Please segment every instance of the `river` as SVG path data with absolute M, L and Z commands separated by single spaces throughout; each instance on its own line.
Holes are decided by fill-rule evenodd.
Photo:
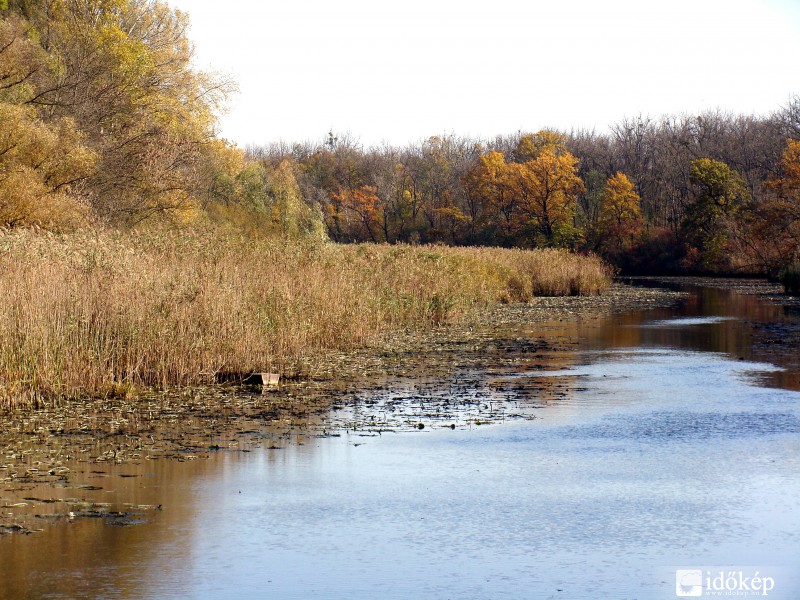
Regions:
M 0 595 L 5 598 L 240 598 L 662 599 L 757 589 L 776 599 L 800 598 L 800 390 L 798 349 L 782 344 L 781 327 L 797 328 L 798 316 L 784 308 L 720 289 L 688 287 L 689 296 L 673 308 L 636 311 L 581 322 L 557 321 L 517 330 L 516 339 L 544 339 L 543 347 L 569 343 L 568 361 L 518 360 L 519 369 L 468 370 L 491 393 L 480 401 L 498 403 L 509 390 L 529 403 L 514 410 L 527 418 L 497 418 L 482 426 L 462 417 L 455 428 L 438 425 L 400 433 L 341 432 L 337 437 L 313 437 L 279 448 L 216 453 L 209 459 L 182 462 L 163 460 L 98 469 L 84 476 L 97 487 L 84 495 L 113 504 L 161 505 L 138 522 L 117 524 L 105 519 L 70 519 L 45 527 L 43 533 L 0 537 Z M 443 397 L 466 372 L 455 364 L 449 374 L 426 381 L 427 393 Z M 414 396 L 400 381 L 382 393 L 394 398 Z

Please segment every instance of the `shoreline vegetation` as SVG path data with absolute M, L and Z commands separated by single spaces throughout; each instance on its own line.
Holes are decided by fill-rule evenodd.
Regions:
M 534 250 L 362 244 L 346 245 L 318 241 L 247 237 L 210 230 L 121 231 L 99 230 L 60 234 L 17 229 L 0 232 L 0 405 L 5 409 L 93 397 L 127 396 L 144 387 L 161 389 L 214 383 L 221 373 L 277 372 L 287 377 L 311 376 L 324 352 L 344 352 L 373 344 L 389 332 L 426 328 L 456 321 L 496 303 L 528 302 L 535 296 L 599 294 L 611 284 L 611 270 L 601 259 L 553 249 Z

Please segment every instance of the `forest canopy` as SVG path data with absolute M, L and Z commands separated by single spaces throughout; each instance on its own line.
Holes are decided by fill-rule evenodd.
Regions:
M 404 147 L 364 148 L 348 136 L 329 135 L 319 143 L 279 144 L 248 148 L 249 157 L 266 166 L 289 160 L 296 164 L 302 197 L 321 206 L 330 237 L 341 242 L 371 241 L 567 248 L 598 253 L 627 272 L 693 272 L 777 275 L 800 258 L 800 99 L 796 96 L 769 116 L 733 115 L 718 111 L 673 117 L 624 119 L 604 134 L 585 130 L 524 132 L 484 141 L 450 135 L 432 138 Z
M 718 112 L 653 119 L 644 117 L 621 120 L 606 133 L 576 130 L 523 132 L 486 141 L 443 135 L 404 147 L 365 148 L 349 136 L 330 133 L 318 142 L 251 147 L 244 151 L 217 137 L 218 117 L 234 84 L 194 68 L 188 16 L 157 0 L 0 0 L 0 227 L 34 226 L 56 230 L 103 226 L 130 228 L 152 223 L 184 227 L 212 225 L 256 235 L 308 236 L 342 242 L 432 243 L 566 248 L 598 253 L 628 271 L 691 271 L 777 274 L 800 259 L 800 96 L 768 116 L 734 115 Z

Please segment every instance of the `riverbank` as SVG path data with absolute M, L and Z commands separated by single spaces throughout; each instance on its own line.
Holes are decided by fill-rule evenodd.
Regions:
M 441 427 L 466 429 L 506 420 L 535 418 L 538 410 L 568 394 L 562 377 L 554 379 L 552 385 L 521 388 L 493 381 L 492 376 L 535 370 L 568 369 L 576 366 L 578 341 L 613 316 L 664 309 L 685 301 L 687 293 L 658 287 L 639 287 L 617 283 L 600 296 L 536 297 L 525 303 L 493 304 L 473 308 L 445 325 L 386 332 L 368 347 L 317 356 L 314 373 L 297 380 L 283 380 L 277 388 L 230 385 L 188 386 L 168 392 L 142 388 L 137 396 L 110 396 L 7 410 L 0 418 L 0 443 L 6 450 L 0 465 L 0 502 L 4 507 L 0 531 L 34 531 L 44 523 L 33 516 L 46 507 L 49 512 L 95 517 L 105 509 L 94 507 L 84 494 L 87 473 L 109 469 L 120 473 L 161 460 L 189 461 L 205 459 L 218 452 L 247 452 L 260 447 L 278 451 L 291 444 L 304 444 L 316 437 L 347 435 L 362 437 Z M 796 322 L 753 323 L 754 347 L 766 360 L 790 350 L 798 333 Z M 768 282 L 680 278 L 650 282 L 718 287 L 781 301 Z M 625 336 L 635 330 L 622 325 L 614 335 Z
M 8 411 L 0 417 L 0 444 L 6 451 L 0 463 L 0 503 L 4 504 L 0 531 L 34 531 L 44 524 L 33 516 L 42 511 L 96 516 L 103 509 L 91 506 L 82 488 L 87 472 L 112 469 L 124 475 L 125 470 L 159 460 L 200 461 L 220 451 L 245 452 L 261 447 L 279 450 L 289 444 L 302 444 L 315 437 L 343 434 L 370 436 L 434 427 L 469 428 L 506 419 L 534 418 L 537 407 L 564 392 L 557 386 L 535 392 L 506 389 L 483 380 L 477 373 L 526 368 L 561 368 L 571 364 L 575 341 L 568 336 L 555 345 L 547 335 L 534 335 L 543 324 L 591 322 L 609 314 L 669 306 L 683 298 L 679 292 L 615 285 L 598 297 L 541 297 L 524 304 L 495 305 L 475 312 L 452 325 L 390 333 L 370 348 L 329 354 L 317 364 L 316 375 L 268 389 L 230 385 L 194 386 L 171 392 L 144 391 L 137 397 L 107 397 Z M 434 389 L 427 384 L 438 376 L 453 380 L 447 390 Z M 530 327 L 533 334 L 521 339 L 517 333 L 521 324 Z

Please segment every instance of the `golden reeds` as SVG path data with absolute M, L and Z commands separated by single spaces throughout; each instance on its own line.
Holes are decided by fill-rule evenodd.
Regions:
M 608 271 L 599 259 L 553 250 L 536 251 L 371 245 L 338 245 L 329 243 L 254 239 L 209 232 L 88 232 L 60 235 L 23 231 L 0 232 L 0 406 L 35 404 L 45 400 L 123 393 L 134 385 L 165 387 L 208 383 L 220 372 L 282 371 L 327 350 L 346 350 L 365 345 L 388 331 L 444 323 L 490 303 L 527 301 L 534 295 L 597 294 L 609 284 Z

